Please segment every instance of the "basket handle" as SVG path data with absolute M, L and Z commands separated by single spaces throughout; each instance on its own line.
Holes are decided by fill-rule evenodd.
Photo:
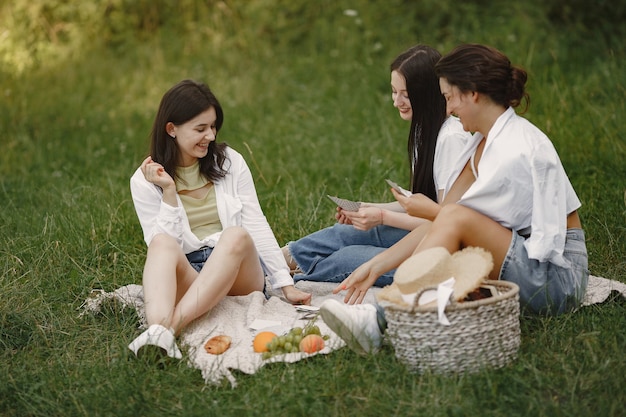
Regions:
M 421 306 L 417 303 L 424 292 L 431 290 L 437 291 L 439 287 L 435 286 L 428 286 L 422 288 L 417 292 L 413 301 L 412 312 L 419 308 L 425 308 L 427 305 L 429 309 L 432 308 L 437 310 L 437 305 L 436 300 L 430 302 Z M 456 305 L 457 301 L 454 298 L 450 297 L 446 306 L 446 308 L 451 305 Z M 432 306 L 428 305 L 432 304 Z

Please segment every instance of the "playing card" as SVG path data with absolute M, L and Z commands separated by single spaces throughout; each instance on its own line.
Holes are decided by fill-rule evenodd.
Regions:
M 406 197 L 410 197 L 412 194 L 411 192 L 405 189 L 404 189 L 394 182 L 388 179 L 386 179 L 386 182 L 395 190 Z
M 358 211 L 360 207 L 360 203 L 358 202 L 353 201 L 344 199 L 334 196 L 327 195 L 327 197 L 331 200 L 338 206 L 347 211 Z

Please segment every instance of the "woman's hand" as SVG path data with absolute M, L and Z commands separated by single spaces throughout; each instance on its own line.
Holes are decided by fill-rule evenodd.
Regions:
M 380 208 L 362 203 L 358 211 L 354 212 L 349 212 L 343 211 L 343 214 L 354 227 L 359 230 L 369 230 L 379 225 L 383 225 L 383 210 Z
M 352 224 L 350 220 L 346 215 L 346 211 L 339 207 L 337 207 L 337 212 L 335 216 L 337 220 L 338 223 L 343 224 Z
M 422 218 L 429 220 L 434 220 L 441 209 L 440 205 L 426 196 L 420 193 L 413 194 L 409 197 L 406 197 L 392 189 L 392 192 L 394 196 L 399 203 L 409 215 Z
M 293 285 L 289 285 L 282 288 L 283 294 L 288 301 L 293 304 L 303 304 L 310 305 L 311 299 L 311 294 L 297 289 Z
M 144 176 L 147 181 L 161 187 L 163 190 L 167 189 L 171 187 L 175 187 L 175 183 L 171 176 L 166 172 L 162 165 L 152 160 L 151 156 L 148 156 L 141 164 L 140 168 Z
M 372 259 L 359 267 L 343 281 L 333 290 L 333 294 L 336 294 L 343 290 L 347 291 L 344 302 L 348 304 L 361 304 L 369 288 L 373 286 L 376 281 L 382 274 L 377 271 L 376 264 Z

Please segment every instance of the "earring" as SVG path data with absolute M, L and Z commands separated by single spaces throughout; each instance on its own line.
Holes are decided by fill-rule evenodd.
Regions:
M 176 138 L 175 134 L 169 134 L 173 140 L 174 139 Z

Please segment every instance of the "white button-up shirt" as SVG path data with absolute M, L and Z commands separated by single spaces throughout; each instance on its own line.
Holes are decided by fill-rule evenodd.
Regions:
M 250 233 L 262 262 L 265 271 L 273 288 L 281 288 L 294 283 L 283 255 L 272 231 L 260 206 L 250 171 L 243 157 L 231 148 L 227 148 L 226 176 L 214 182 L 219 220 L 224 228 L 235 226 L 242 226 Z M 148 245 L 154 236 L 159 233 L 165 233 L 176 239 L 185 253 L 189 253 L 204 247 L 214 247 L 223 232 L 216 233 L 199 240 L 191 230 L 188 219 L 179 196 L 177 195 L 178 206 L 174 207 L 162 202 L 162 190 L 157 186 L 147 181 L 139 168 L 130 179 L 130 185 L 133 202 L 143 231 L 145 241 Z
M 437 193 L 445 188 L 446 184 L 452 173 L 458 156 L 465 147 L 472 135 L 465 131 L 459 119 L 454 116 L 449 116 L 444 122 L 439 131 L 435 151 L 433 167 L 433 175 Z
M 569 180 L 553 145 L 546 135 L 526 119 L 517 115 L 510 106 L 496 121 L 488 134 L 484 149 L 478 165 L 478 177 L 458 202 L 487 216 L 515 232 L 526 233 L 530 230 L 530 236 L 525 242 L 529 257 L 542 262 L 551 262 L 557 265 L 566 267 L 570 264 L 563 258 L 568 214 L 579 208 L 581 204 Z M 445 187 L 448 191 L 483 138 L 483 134 L 476 132 L 457 160 L 456 168 Z

